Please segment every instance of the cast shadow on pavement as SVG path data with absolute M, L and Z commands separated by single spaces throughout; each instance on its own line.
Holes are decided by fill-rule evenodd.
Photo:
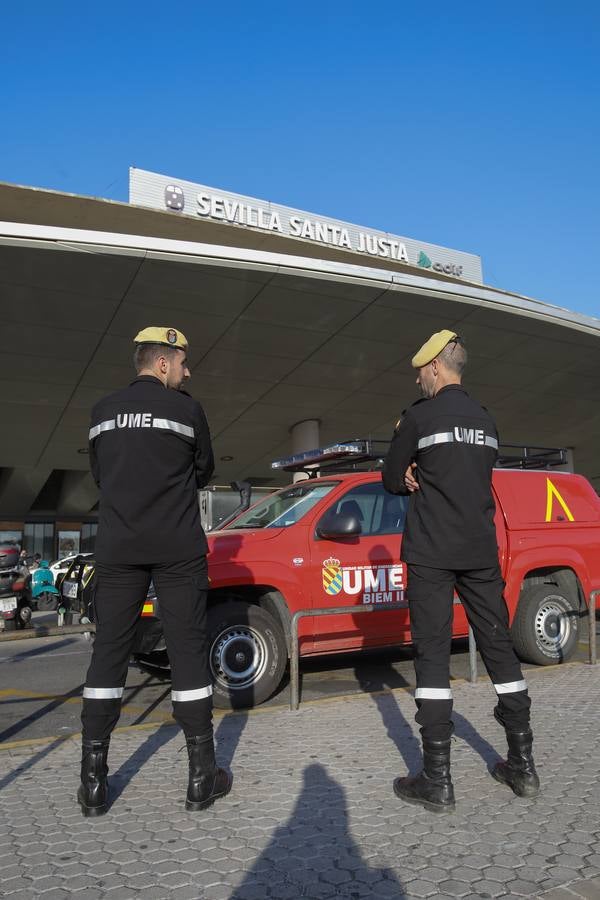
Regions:
M 48 715 L 70 700 L 81 697 L 84 685 L 80 684 L 64 695 L 56 696 L 47 704 L 8 727 L 0 733 L 0 744 L 8 740 L 31 725 L 37 722 L 46 715 Z M 37 697 L 29 698 L 24 698 L 20 697 L 16 702 L 39 702 Z
M 109 775 L 109 800 L 111 808 L 119 798 L 132 779 L 151 758 L 155 753 L 168 743 L 179 736 L 181 740 L 185 745 L 185 740 L 177 724 L 164 723 L 157 730 L 148 735 L 144 741 L 120 767 Z M 187 755 L 184 765 L 187 773 Z M 110 765 L 110 751 L 109 753 L 109 767 Z
M 385 882 L 387 896 L 400 900 L 406 896 L 402 885 L 389 868 L 370 867 L 367 861 L 362 859 L 359 847 L 350 834 L 348 809 L 344 790 L 328 773 L 325 767 L 319 764 L 313 764 L 304 769 L 302 790 L 289 820 L 275 830 L 272 839 L 248 872 L 241 885 L 232 894 L 229 900 L 254 900 L 258 897 L 277 896 L 277 884 L 285 888 L 284 896 L 320 898 L 351 897 L 353 883 L 364 888 L 370 886 L 377 893 L 376 884 Z
M 242 734 L 246 726 L 248 719 L 248 713 L 241 711 L 239 712 L 232 712 L 224 716 L 220 721 L 215 733 L 215 751 L 217 764 L 221 767 L 231 771 L 234 757 L 237 748 Z
M 35 777 L 32 773 L 25 774 L 39 762 L 43 760 L 54 750 L 65 743 L 72 736 L 68 735 L 66 736 L 57 738 L 50 743 L 46 745 L 27 760 L 20 764 L 10 772 L 0 778 L 0 790 L 2 790 L 15 780 L 22 777 L 25 782 Z
M 364 692 L 372 694 L 372 698 L 378 709 L 389 738 L 395 745 L 404 762 L 409 774 L 416 774 L 422 766 L 421 742 L 414 734 L 410 725 L 400 708 L 392 690 L 397 684 L 397 674 L 390 664 L 381 664 L 375 672 L 371 669 L 367 677 L 358 665 L 355 669 L 356 676 Z M 501 758 L 494 747 L 484 738 L 479 733 L 469 721 L 454 708 L 452 716 L 455 726 L 455 737 L 469 745 L 482 759 L 488 768 Z
M 118 800 L 132 779 L 152 757 L 155 753 L 172 740 L 177 744 L 177 750 L 181 749 L 182 773 L 187 776 L 188 757 L 185 751 L 185 737 L 177 724 L 164 723 L 155 731 L 148 735 L 146 739 L 120 767 L 109 775 L 110 795 L 111 806 Z M 247 720 L 247 714 L 232 714 L 224 717 L 219 724 L 215 734 L 216 755 L 218 764 L 227 769 L 231 769 L 233 758 Z

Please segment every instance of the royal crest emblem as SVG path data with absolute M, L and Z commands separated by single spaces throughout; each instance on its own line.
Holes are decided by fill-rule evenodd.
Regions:
M 342 590 L 342 571 L 340 565 L 340 560 L 332 557 L 325 560 L 323 564 L 322 573 L 323 587 L 327 595 L 335 596 Z

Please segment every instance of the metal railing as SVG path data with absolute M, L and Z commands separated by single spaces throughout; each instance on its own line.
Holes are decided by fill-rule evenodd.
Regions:
M 290 711 L 298 710 L 300 702 L 299 689 L 300 674 L 299 669 L 299 647 L 298 628 L 300 619 L 313 616 L 318 617 L 329 615 L 358 614 L 384 612 L 409 608 L 407 601 L 379 606 L 352 606 L 340 608 L 325 608 L 300 610 L 293 615 L 291 623 L 290 674 Z M 589 645 L 588 656 L 590 665 L 595 665 L 597 661 L 596 612 L 597 599 L 600 595 L 600 589 L 590 592 L 588 607 L 589 631 Z M 469 625 L 468 637 L 469 645 L 469 683 L 474 684 L 477 680 L 477 647 L 472 629 Z M 461 600 L 454 598 L 453 605 L 459 605 Z
M 362 606 L 334 607 L 300 610 L 293 615 L 291 623 L 290 678 L 290 711 L 299 709 L 299 683 L 300 679 L 299 666 L 299 649 L 298 626 L 301 618 L 348 614 L 352 615 L 368 613 L 372 614 L 397 610 L 405 610 L 409 607 L 407 602 L 402 602 L 376 606 L 366 605 Z M 471 628 L 469 626 L 469 657 L 470 671 L 469 682 L 475 683 L 477 679 L 477 651 L 474 636 Z M 455 599 L 453 605 L 459 605 L 461 600 Z
M 596 629 L 596 602 L 599 595 L 600 597 L 600 589 L 591 591 L 590 595 L 588 607 L 589 635 L 589 665 L 595 665 L 597 661 L 597 655 L 596 650 L 597 646 Z

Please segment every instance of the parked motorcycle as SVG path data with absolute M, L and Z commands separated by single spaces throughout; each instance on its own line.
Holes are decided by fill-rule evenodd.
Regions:
M 27 569 L 22 567 L 19 560 L 19 547 L 13 544 L 1 544 L 0 549 L 0 628 L 10 630 L 31 627 L 32 607 L 31 595 L 28 585 L 28 576 Z
M 32 600 L 36 605 L 38 610 L 43 610 L 48 611 L 57 609 L 60 592 L 54 583 L 54 576 L 49 567 L 49 562 L 46 560 L 41 560 L 38 568 L 33 571 L 31 575 L 31 583 L 30 587 Z

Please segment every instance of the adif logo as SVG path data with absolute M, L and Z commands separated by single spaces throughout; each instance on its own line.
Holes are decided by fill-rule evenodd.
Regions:
M 335 595 L 339 594 L 342 588 L 342 571 L 340 565 L 340 560 L 332 557 L 325 560 L 323 564 L 322 573 L 323 588 L 328 595 Z
M 169 184 L 165 189 L 165 206 L 169 209 L 180 211 L 184 209 L 184 194 L 182 189 L 178 185 Z
M 444 264 L 437 262 L 433 262 L 424 251 L 420 251 L 417 260 L 417 266 L 428 269 L 430 268 L 437 272 L 458 277 L 462 277 L 463 267 L 452 263 Z

